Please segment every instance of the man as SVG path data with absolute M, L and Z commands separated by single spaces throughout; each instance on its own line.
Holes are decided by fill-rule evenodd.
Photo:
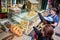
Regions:
M 53 23 L 51 24 L 54 29 L 58 24 L 59 23 L 59 19 L 57 15 L 56 14 L 56 9 L 54 8 L 52 8 L 49 15 L 46 17 L 50 17 L 53 18 Z M 43 19 L 44 21 L 44 17 L 41 15 L 42 14 L 38 12 L 38 14 L 42 23 Z
M 53 27 L 54 28 L 58 25 L 59 21 L 59 19 L 57 15 L 56 14 L 56 9 L 54 8 L 52 8 L 50 12 L 52 12 L 46 17 L 50 17 L 49 16 L 53 18 L 54 22 L 55 23 L 51 24 Z

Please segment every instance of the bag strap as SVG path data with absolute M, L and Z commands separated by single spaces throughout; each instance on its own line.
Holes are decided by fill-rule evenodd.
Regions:
M 54 17 L 54 21 L 57 15 L 52 16 Z M 58 24 L 57 22 L 57 24 L 56 27 Z

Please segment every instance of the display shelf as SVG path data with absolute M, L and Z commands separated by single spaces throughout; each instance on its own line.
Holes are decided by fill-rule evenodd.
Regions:
M 27 13 L 15 14 L 13 14 L 12 19 L 11 17 L 12 20 L 11 20 L 12 22 L 21 24 L 21 21 L 24 20 L 28 21 L 29 22 L 26 26 L 26 30 L 24 34 L 29 35 L 33 29 L 33 26 L 37 26 L 41 20 L 39 18 L 37 14 L 33 19 L 29 20 L 24 17 L 29 13 L 25 12 Z M 32 21 L 33 23 L 32 25 L 28 25 L 31 24 Z M 36 20 L 35 21 L 35 19 L 36 19 Z M 13 21 L 12 21 L 13 20 L 15 20 Z
M 33 16 L 31 20 L 31 21 L 35 22 L 40 19 L 38 13 L 36 14 L 38 15 Z M 37 11 L 40 13 L 44 16 L 43 14 L 45 13 L 42 13 L 46 10 L 41 10 L 43 11 Z
M 37 26 L 41 20 L 40 19 L 38 15 L 35 15 L 34 17 L 27 19 L 26 17 L 28 13 L 29 12 L 24 12 L 26 13 L 16 14 L 12 14 L 15 15 L 11 18 L 14 20 L 19 23 L 20 23 L 22 18 L 22 20 L 26 20 L 30 22 L 28 23 L 33 22 L 33 25 L 31 25 L 27 24 L 25 34 L 28 34 L 26 35 L 31 34 L 29 33 L 33 30 L 33 26 Z M 39 11 L 40 13 L 44 12 L 44 9 L 43 11 Z M 38 23 L 38 21 L 39 21 L 39 22 Z M 29 29 L 29 30 L 28 31 L 28 29 Z
M 14 15 L 11 19 L 15 21 L 13 22 L 21 23 L 22 19 L 15 16 Z
M 29 26 L 28 29 L 30 29 L 30 30 L 27 30 L 26 34 L 29 35 L 32 32 L 33 28 L 34 25 L 36 27 L 41 21 L 40 18 L 38 17 L 38 15 L 35 16 L 32 20 L 34 22 L 33 25 Z M 43 15 L 44 10 L 43 11 L 40 11 L 41 14 Z M 29 27 L 31 27 L 29 28 Z M 30 28 L 31 28 L 31 29 Z
M 26 16 L 27 21 L 28 20 L 31 20 L 32 22 L 33 18 L 34 18 L 38 15 L 36 15 L 31 17 Z
M 26 13 L 16 14 L 12 14 L 18 17 L 19 18 L 24 19 L 29 21 L 33 21 L 31 20 L 37 16 L 37 15 L 34 16 L 29 18 L 28 16 L 27 18 L 28 12 L 24 12 Z
M 34 25 L 30 25 L 32 26 L 29 26 L 27 32 L 26 30 L 25 34 L 28 35 L 32 32 L 33 28 Z M 30 27 L 30 28 L 29 29 L 29 27 Z
M 33 25 L 28 26 L 28 30 L 24 33 L 27 35 L 28 35 L 32 32 L 33 28 L 34 25 L 35 27 L 42 21 L 40 19 L 38 20 L 37 21 L 33 23 Z
M 12 14 L 21 18 L 25 18 L 23 17 L 27 16 L 28 12 L 23 12 L 25 13 L 16 14 L 18 13 L 14 14 Z
M 32 18 L 31 20 L 26 19 L 25 17 L 28 13 L 26 14 L 25 13 L 22 13 L 22 14 L 13 14 L 12 18 L 10 19 L 11 21 L 14 22 L 14 25 L 16 23 L 16 24 L 18 23 L 21 24 L 21 22 L 22 20 L 27 20 L 29 23 L 27 24 L 27 26 L 26 26 L 26 30 L 21 37 L 17 37 L 16 35 L 15 37 L 13 38 L 13 40 L 31 40 L 32 39 L 32 37 L 28 36 L 33 31 L 33 26 L 35 26 L 36 27 L 42 21 L 40 20 L 38 15 L 35 16 L 35 17 Z M 0 37 L 0 39 L 6 38 L 5 37 L 9 36 L 9 35 L 11 35 L 12 33 L 5 33 L 5 32 L 4 33 L 1 33 L 4 34 L 4 36 Z M 1 20 L 1 23 L 2 21 L 6 22 L 5 19 Z M 12 20 L 14 20 L 14 21 L 12 21 Z M 31 24 L 30 26 L 29 24 Z M 6 19 L 9 20 L 9 19 Z M 13 19 L 11 20 L 11 19 Z M 31 22 L 33 22 L 31 23 Z M 0 35 L 1 35 L 1 34 Z

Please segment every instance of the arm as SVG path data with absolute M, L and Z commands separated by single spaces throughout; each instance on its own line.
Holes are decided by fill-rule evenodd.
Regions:
M 51 25 L 56 27 L 57 25 L 56 21 L 53 25 L 52 23 Z
M 40 32 L 36 27 L 33 27 L 35 32 L 37 33 L 35 34 L 42 36 L 41 30 Z
M 44 17 L 40 14 L 42 13 L 38 13 L 40 20 L 43 21 L 44 19 Z
M 57 17 L 56 16 L 54 24 L 51 24 L 51 25 L 56 27 L 57 26 L 59 22 L 59 18 Z

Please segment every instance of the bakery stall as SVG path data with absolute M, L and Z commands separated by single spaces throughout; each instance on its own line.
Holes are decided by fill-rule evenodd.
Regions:
M 40 21 L 40 20 L 37 13 L 35 12 L 36 8 L 41 14 L 42 12 L 42 16 L 44 11 L 45 10 L 39 10 L 38 8 L 39 2 L 35 0 L 32 1 L 36 1 L 34 2 L 31 1 L 33 0 L 28 0 L 27 2 L 27 6 L 24 10 L 23 7 L 24 4 L 22 4 L 18 2 L 18 5 L 16 1 L 8 0 L 6 4 L 6 11 L 3 12 L 7 12 L 7 16 L 8 14 L 7 18 L 6 18 L 1 19 L 0 17 L 0 30 L 1 28 L 0 37 L 1 35 L 0 39 L 2 40 L 6 39 L 4 40 L 31 40 L 32 38 L 32 37 L 28 35 L 32 32 L 33 29 L 33 26 L 36 26 Z M 22 10 L 23 8 L 24 12 Z M 30 6 L 30 7 L 29 8 L 29 6 Z M 29 9 L 30 9 L 30 10 L 29 11 Z M 10 14 L 11 14 L 11 15 L 10 16 Z M 38 21 L 39 21 L 39 22 L 38 23 Z
M 20 40 L 20 39 L 23 40 L 25 39 L 26 40 L 31 40 L 33 38 L 30 36 L 28 36 L 31 32 L 32 34 L 33 26 L 36 26 L 40 21 L 39 17 L 37 16 L 29 18 L 29 17 L 33 15 L 31 14 L 26 14 L 29 16 L 25 16 L 23 17 L 22 13 L 21 16 L 17 15 L 15 15 L 10 19 L 2 19 L 0 20 L 1 26 L 0 24 L 2 31 L 0 34 L 1 37 L 0 38 L 2 40 L 2 39 L 6 39 L 17 40 L 15 39 Z M 4 33 L 4 37 L 3 35 Z M 39 22 L 38 23 L 38 21 L 39 21 Z

